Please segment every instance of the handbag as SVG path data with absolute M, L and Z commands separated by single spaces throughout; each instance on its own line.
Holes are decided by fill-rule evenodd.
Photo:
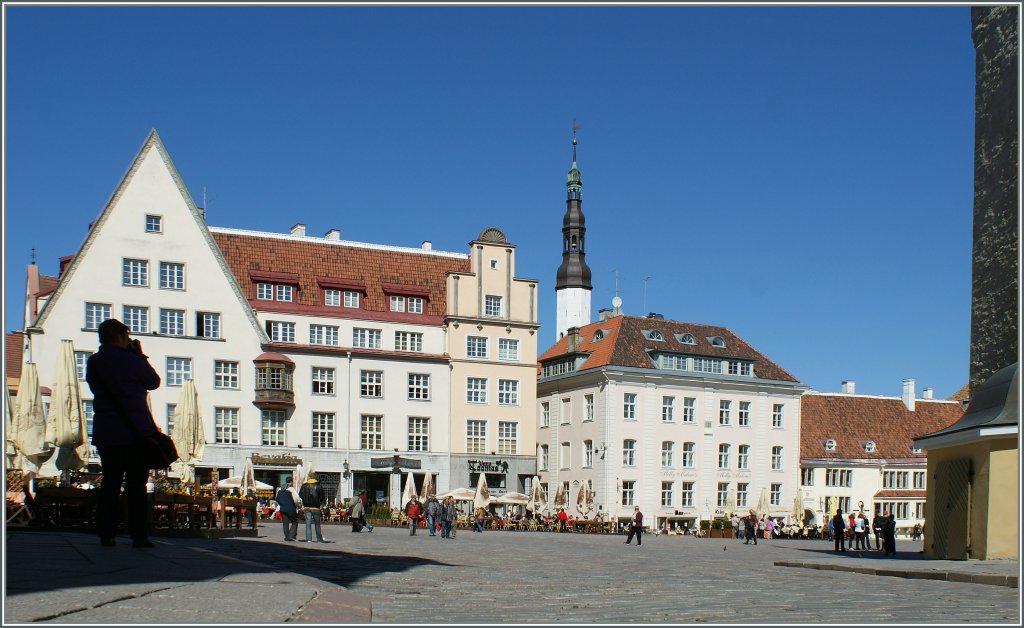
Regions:
M 168 435 L 158 431 L 153 435 L 143 440 L 143 456 L 146 462 L 147 468 L 154 469 L 163 469 L 167 468 L 174 462 L 180 458 L 173 441 Z

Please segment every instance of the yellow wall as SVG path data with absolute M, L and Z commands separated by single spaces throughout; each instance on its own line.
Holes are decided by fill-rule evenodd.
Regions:
M 928 486 L 926 506 L 926 521 L 925 556 L 944 560 L 946 556 L 935 556 L 929 536 L 935 528 L 935 484 L 932 480 L 940 463 L 959 458 L 971 458 L 974 473 L 970 509 L 970 558 L 978 559 L 1019 558 L 1019 524 L 1018 443 L 1015 438 L 981 440 L 961 445 L 928 449 Z

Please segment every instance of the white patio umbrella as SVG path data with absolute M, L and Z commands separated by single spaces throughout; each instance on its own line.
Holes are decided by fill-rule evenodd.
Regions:
M 735 502 L 735 492 L 730 491 L 723 509 L 726 518 L 730 518 L 736 509 Z
M 492 504 L 513 505 L 524 505 L 528 504 L 530 498 L 531 497 L 523 493 L 513 491 L 504 494 L 496 498 L 491 501 Z
M 531 485 L 531 489 L 530 500 L 527 505 L 527 509 L 533 512 L 538 512 L 542 510 L 546 501 L 546 497 L 541 486 L 540 480 L 538 476 L 534 476 Z
M 402 508 L 414 497 L 418 497 L 416 489 L 414 476 L 412 472 L 408 472 L 402 496 Z
M 14 442 L 20 456 L 21 469 L 24 476 L 30 478 L 38 474 L 40 467 L 53 453 L 52 447 L 45 441 L 46 419 L 43 411 L 42 394 L 39 386 L 38 373 L 35 363 L 29 362 L 23 364 L 17 397 L 14 424 Z
M 77 471 L 83 469 L 87 463 L 89 449 L 86 420 L 83 411 L 72 340 L 62 340 L 57 362 L 56 382 L 52 390 L 47 425 L 47 438 L 59 448 L 54 460 L 56 467 L 59 471 Z
M 450 496 L 455 501 L 473 501 L 476 493 L 473 489 L 465 488 L 457 488 L 438 495 L 438 499 L 443 499 Z
M 476 491 L 473 500 L 474 504 L 474 508 L 487 508 L 490 502 L 489 490 L 487 485 L 486 474 L 484 473 L 480 473 Z
M 174 411 L 174 424 L 171 436 L 179 455 L 179 460 L 172 464 L 172 470 L 176 472 L 182 483 L 189 484 L 195 480 L 194 464 L 202 458 L 206 443 L 198 395 L 193 380 L 189 379 L 184 382 L 179 399 Z
M 770 504 L 767 495 L 766 489 L 762 487 L 758 501 L 755 507 L 759 519 L 770 513 Z
M 592 509 L 593 499 L 593 494 L 587 482 L 581 482 L 581 485 L 577 495 L 577 510 L 586 517 Z
M 14 440 L 15 425 L 14 420 L 15 411 L 11 397 L 9 387 L 4 385 L 4 406 L 3 410 L 4 414 L 5 456 L 5 469 L 15 469 L 17 462 L 18 452 Z
M 244 475 L 241 475 L 217 480 L 218 490 L 225 491 L 229 491 L 235 487 L 244 495 L 242 490 Z M 269 491 L 273 489 L 270 485 L 256 480 L 252 480 L 251 488 L 255 491 Z M 212 483 L 204 485 L 204 488 L 212 488 Z
M 239 488 L 240 492 L 243 496 L 247 495 L 249 490 L 256 490 L 256 481 L 254 477 L 254 471 L 251 458 L 245 458 L 240 478 L 240 483 Z M 269 489 L 269 485 L 265 485 Z
M 804 511 L 800 491 L 797 491 L 795 494 L 792 508 L 793 522 L 796 525 L 803 525 Z
M 561 508 L 565 506 L 567 502 L 567 498 L 566 494 L 565 485 L 560 482 L 556 491 L 553 504 L 557 508 Z
M 421 491 L 423 497 L 428 498 L 434 495 L 436 491 L 434 483 L 433 473 L 428 471 L 425 475 Z

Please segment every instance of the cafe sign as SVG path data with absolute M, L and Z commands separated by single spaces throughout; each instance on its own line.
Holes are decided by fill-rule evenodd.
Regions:
M 303 460 L 299 457 L 287 454 L 269 455 L 254 453 L 251 456 L 253 466 L 294 466 L 303 464 Z
M 469 460 L 468 463 L 469 471 L 472 473 L 508 473 L 508 461 L 487 461 Z
M 410 469 L 421 469 L 421 460 L 405 458 L 396 455 L 391 457 L 381 458 L 371 458 L 371 468 L 386 468 L 391 467 L 395 468 L 402 467 Z

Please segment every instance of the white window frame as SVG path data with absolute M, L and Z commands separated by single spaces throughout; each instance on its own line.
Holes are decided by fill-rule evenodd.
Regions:
M 488 378 L 474 377 L 466 377 L 466 403 L 477 404 L 487 404 L 487 390 Z
M 395 312 L 406 312 L 405 301 L 405 297 L 398 295 L 391 295 L 389 298 L 389 305 L 390 311 Z
M 239 365 L 238 361 L 214 360 L 214 389 L 224 389 L 235 390 L 239 389 Z
M 684 442 L 681 451 L 681 460 L 682 468 L 692 469 L 695 465 L 696 443 L 692 442 Z
M 487 453 L 487 421 L 482 419 L 467 419 L 466 426 L 466 452 L 469 454 L 483 454 Z
M 314 411 L 311 415 L 311 448 L 335 448 L 335 413 L 331 412 L 326 412 Z
M 343 302 L 342 302 L 344 307 L 349 308 L 360 308 L 360 295 L 359 291 L 347 290 L 342 293 Z
M 772 447 L 771 460 L 771 470 L 782 470 L 784 459 L 783 460 L 784 451 L 783 447 L 777 445 Z
M 185 381 L 192 378 L 192 359 L 188 357 L 167 356 L 166 361 L 166 368 L 164 382 L 166 386 L 182 386 Z
M 379 450 L 383 449 L 383 415 L 362 414 L 360 417 L 360 449 L 365 450 Z
M 430 375 L 422 373 L 409 373 L 407 383 L 407 399 L 415 401 L 430 401 Z
M 408 451 L 426 452 L 429 451 L 429 429 L 430 421 L 429 417 L 424 417 L 410 416 L 408 419 Z
M 498 379 L 498 386 L 497 399 L 498 405 L 507 406 L 519 406 L 519 380 L 505 379 Z
M 662 422 L 672 423 L 675 422 L 674 413 L 675 405 L 674 407 L 675 396 L 663 396 L 662 401 Z
M 694 507 L 694 487 L 695 483 L 691 481 L 683 481 L 680 486 L 681 490 L 680 492 L 681 498 L 681 507 Z
M 396 331 L 394 339 L 396 351 L 413 352 L 423 352 L 423 334 L 418 332 L 402 331 Z
M 466 357 L 473 359 L 487 359 L 488 355 L 488 338 L 485 336 L 466 336 Z
M 149 287 L 149 264 L 148 260 L 132 258 L 122 258 L 122 285 L 134 287 Z
M 407 297 L 407 313 L 422 314 L 424 310 L 424 301 L 423 297 Z
M 622 459 L 624 467 L 636 467 L 636 449 L 637 441 L 634 439 L 624 439 L 622 447 L 623 456 Z
M 550 406 L 549 402 L 541 402 L 541 420 L 540 427 L 545 428 L 550 426 Z
M 683 402 L 683 410 L 682 423 L 694 423 L 696 414 L 696 398 L 690 397 L 684 397 Z
M 775 429 L 784 429 L 784 416 L 785 404 L 773 404 L 772 421 L 772 427 Z
M 498 421 L 497 430 L 497 455 L 518 455 L 518 437 L 519 433 L 517 421 Z
M 145 228 L 144 226 L 145 233 L 163 233 L 162 225 L 163 227 L 162 215 L 146 214 L 145 217 Z
M 229 407 L 215 407 L 214 411 L 215 431 L 214 435 L 216 444 L 239 444 L 240 414 L 239 408 Z
M 334 346 L 339 346 L 339 326 L 316 324 L 310 324 L 309 329 L 309 341 L 311 345 Z
M 731 453 L 731 445 L 727 443 L 720 443 L 718 450 L 718 469 L 723 470 L 729 468 L 729 461 Z
M 111 318 L 111 305 L 103 303 L 86 302 L 85 306 L 84 329 L 89 330 L 97 330 L 100 323 Z
M 360 398 L 366 398 L 381 399 L 384 397 L 383 392 L 383 371 L 365 369 L 360 371 Z
M 334 288 L 325 288 L 323 293 L 324 301 L 324 305 L 330 307 L 341 307 L 341 290 Z
M 749 470 L 750 452 L 751 447 L 747 444 L 739 444 L 737 451 L 737 468 L 740 470 Z
M 335 378 L 335 369 L 331 367 L 311 366 L 311 395 L 319 395 L 334 396 L 336 391 Z
M 637 393 L 623 393 L 623 419 L 629 421 L 635 421 L 637 416 L 636 412 L 637 408 L 636 405 L 637 397 Z
M 197 336 L 205 338 L 221 338 L 221 317 L 220 313 L 212 312 L 197 312 L 197 325 L 202 321 L 200 329 L 197 329 Z
M 661 483 L 661 508 L 672 508 L 674 497 L 674 482 L 670 481 L 663 481 Z
M 594 394 L 590 393 L 584 394 L 584 415 L 583 422 L 589 422 L 593 421 L 595 417 Z
M 353 328 L 353 348 L 377 349 L 381 349 L 382 330 L 373 328 Z
M 185 310 L 181 310 L 168 308 L 160 308 L 160 334 L 167 336 L 186 336 L 185 321 Z
M 502 297 L 498 295 L 494 295 L 486 294 L 484 301 L 484 316 L 497 318 L 503 316 Z
M 131 305 L 124 305 L 122 308 L 122 321 L 128 326 L 131 333 L 136 334 L 144 334 L 149 333 L 149 307 L 145 306 Z
M 738 427 L 750 427 L 751 409 L 751 401 L 740 401 L 738 411 Z
M 286 413 L 282 410 L 262 410 L 261 415 L 261 446 L 282 447 L 286 446 Z
M 185 264 L 177 262 L 168 262 L 160 261 L 160 289 L 171 290 L 185 290 Z
M 724 426 L 729 426 L 731 423 L 731 400 L 720 400 L 719 425 Z
M 622 483 L 622 506 L 631 506 L 635 505 L 636 481 L 632 480 L 624 480 Z
M 275 289 L 275 300 L 279 302 L 292 302 L 294 297 L 294 289 L 292 285 L 288 284 L 276 284 Z
M 519 361 L 519 339 L 503 338 L 498 338 L 498 359 L 501 361 L 511 361 L 515 362 Z
M 672 468 L 674 464 L 674 455 L 675 451 L 674 446 L 675 445 L 674 441 L 662 441 L 661 446 L 661 466 L 664 468 Z

